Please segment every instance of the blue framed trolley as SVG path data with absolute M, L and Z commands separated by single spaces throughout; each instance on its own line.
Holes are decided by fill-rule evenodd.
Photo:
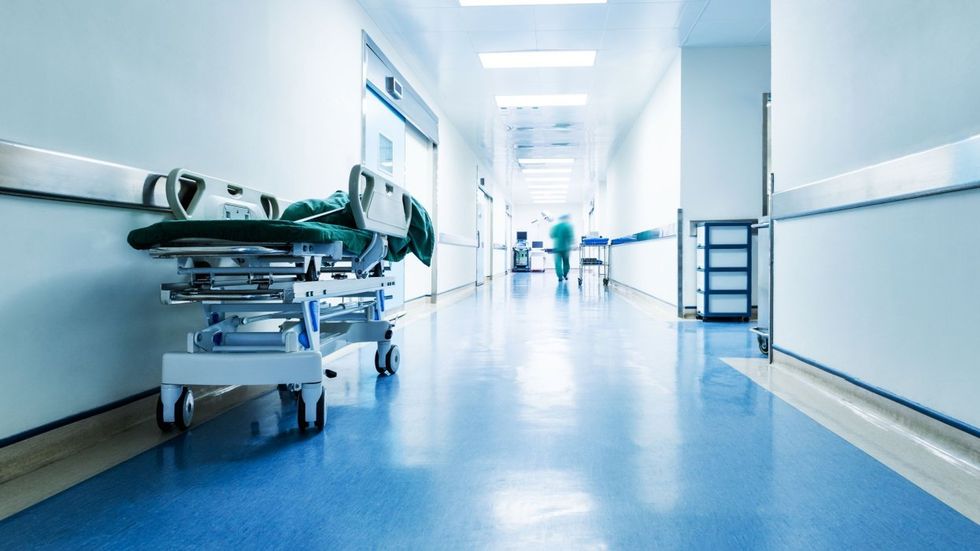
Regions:
M 697 318 L 704 320 L 732 320 L 747 321 L 751 318 L 752 250 L 752 222 L 719 222 L 700 222 L 697 227 Z
M 579 252 L 579 267 L 578 284 L 580 287 L 583 283 L 585 273 L 594 270 L 598 280 L 602 282 L 604 286 L 608 286 L 610 265 L 609 258 L 609 249 L 610 239 L 601 237 L 583 237 L 580 243 Z

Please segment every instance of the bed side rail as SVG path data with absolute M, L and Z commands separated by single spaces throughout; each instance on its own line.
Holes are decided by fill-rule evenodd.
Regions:
M 349 193 L 351 209 L 358 228 L 396 237 L 406 237 L 412 213 L 412 203 L 410 194 L 401 187 L 360 165 L 355 165 L 351 170 L 349 182 Z
M 168 203 L 175 217 L 179 220 L 255 219 L 278 219 L 281 213 L 281 201 L 272 195 L 217 178 L 196 173 L 178 167 L 169 173 L 166 183 L 166 195 Z

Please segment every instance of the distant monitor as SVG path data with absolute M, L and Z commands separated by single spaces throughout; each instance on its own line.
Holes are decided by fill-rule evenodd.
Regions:
M 518 231 L 517 234 L 517 240 L 520 241 L 527 241 L 527 232 L 525 231 Z
M 544 248 L 543 245 L 543 241 L 533 241 L 532 244 L 532 248 Z

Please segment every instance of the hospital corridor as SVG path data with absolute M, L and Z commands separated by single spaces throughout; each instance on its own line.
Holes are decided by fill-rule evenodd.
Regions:
M 0 0 L 0 284 L 0 549 L 734 549 L 980 549 L 980 148 L 979 3 L 970 0 L 122 0 Z

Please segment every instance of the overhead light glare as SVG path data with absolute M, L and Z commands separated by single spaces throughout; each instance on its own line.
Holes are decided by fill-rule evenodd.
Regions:
M 596 50 L 532 50 L 530 51 L 498 52 L 479 53 L 479 57 L 484 68 L 491 69 L 514 68 L 545 68 L 568 67 L 590 67 L 594 65 L 596 56 Z
M 522 171 L 523 174 L 570 174 L 573 170 L 570 168 L 523 168 Z
M 574 159 L 570 158 L 519 158 L 518 162 L 523 165 L 535 164 L 539 165 L 546 164 L 560 165 L 573 164 Z
M 460 5 L 463 7 L 488 6 L 510 6 L 533 5 L 549 5 L 572 4 L 605 4 L 608 0 L 459 0 Z
M 499 108 L 534 107 L 577 106 L 583 106 L 587 103 L 588 95 L 579 93 L 575 94 L 549 94 L 527 95 L 500 95 L 494 97 Z
M 569 182 L 571 178 L 567 177 L 530 177 L 525 179 L 526 182 Z

